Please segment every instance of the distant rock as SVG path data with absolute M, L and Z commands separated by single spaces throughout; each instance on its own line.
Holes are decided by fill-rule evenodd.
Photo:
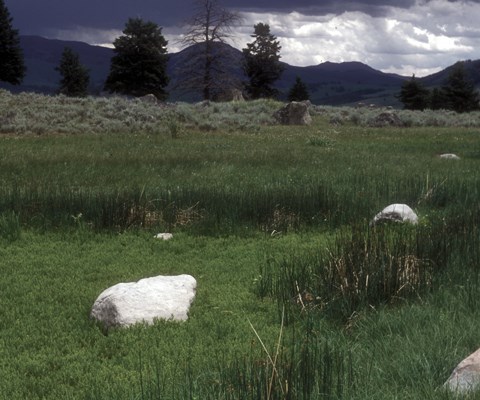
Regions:
M 384 127 L 388 126 L 393 127 L 400 127 L 404 126 L 404 124 L 396 113 L 391 111 L 387 111 L 381 113 L 369 121 L 369 125 L 375 127 Z
M 480 389 L 480 348 L 458 364 L 444 385 L 445 388 L 457 394 L 461 394 L 463 395 Z
M 387 222 L 406 222 L 414 224 L 418 224 L 418 217 L 414 211 L 407 205 L 403 204 L 391 204 L 385 208 L 374 217 L 370 225 L 372 226 Z
M 155 235 L 154 238 L 157 239 L 166 241 L 171 239 L 173 238 L 173 234 L 169 233 L 159 233 Z
M 223 91 L 215 96 L 214 101 L 221 102 L 241 101 L 239 102 L 245 101 L 242 91 L 236 88 L 228 88 Z
M 303 102 L 291 102 L 286 105 L 274 113 L 274 117 L 280 124 L 285 125 L 310 125 L 312 121 L 307 104 Z
M 441 159 L 456 160 L 460 160 L 461 158 L 455 154 L 451 153 L 445 153 L 447 154 L 442 154 L 439 156 Z
M 200 108 L 207 108 L 211 106 L 211 104 L 210 100 L 205 100 L 195 103 L 195 107 Z
M 91 312 L 91 317 L 102 323 L 103 327 L 107 330 L 111 327 L 124 327 L 139 323 L 152 324 L 156 319 L 175 320 L 180 321 L 187 320 L 189 308 L 195 296 L 196 281 L 191 275 L 179 275 L 177 276 L 159 276 L 142 279 L 137 282 L 119 283 L 107 289 L 100 294 L 93 305 Z
M 138 98 L 141 102 L 153 104 L 158 104 L 158 100 L 156 96 L 152 94 L 148 94 Z

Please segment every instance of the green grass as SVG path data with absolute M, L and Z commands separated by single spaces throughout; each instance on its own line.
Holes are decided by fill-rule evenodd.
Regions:
M 474 127 L 476 115 L 455 116 L 455 123 L 431 127 L 422 118 L 441 125 L 442 115 L 401 113 L 402 118 L 412 120 L 408 128 L 370 128 L 367 123 L 375 110 L 319 109 L 311 127 L 272 126 L 271 113 L 280 104 L 271 102 L 168 106 L 164 108 L 129 100 L 47 98 L 29 94 L 14 96 L 0 91 L 0 122 L 0 285 L 0 398 L 88 399 L 451 399 L 441 388 L 457 363 L 478 348 L 480 233 L 478 225 L 480 211 L 479 136 Z M 192 274 L 198 281 L 197 295 L 186 323 L 158 321 L 154 326 L 138 326 L 104 333 L 88 316 L 96 297 L 109 286 L 158 274 Z M 419 213 L 419 227 L 367 227 L 372 217 L 390 203 L 407 203 Z M 165 242 L 153 239 L 154 233 L 172 231 L 175 239 Z M 437 156 L 445 152 L 459 154 L 461 161 L 444 161 Z
M 254 238 L 211 238 L 179 234 L 170 242 L 157 241 L 147 234 L 127 233 L 121 235 L 91 234 L 39 234 L 25 231 L 20 239 L 1 248 L 1 346 L 2 398 L 99 398 L 135 399 L 161 393 L 164 398 L 240 398 L 243 389 L 245 398 L 266 398 L 265 392 L 248 394 L 239 374 L 265 390 L 273 372 L 258 338 L 263 341 L 272 359 L 276 351 L 277 338 L 281 330 L 280 311 L 274 302 L 257 298 L 253 290 L 259 261 L 269 254 L 312 252 L 324 243 L 317 234 L 295 235 L 274 238 L 261 235 Z M 280 387 L 288 379 L 290 398 L 310 399 L 319 398 L 321 389 L 331 391 L 331 398 L 445 398 L 438 390 L 456 364 L 478 346 L 478 273 L 475 282 L 445 284 L 434 292 L 393 307 L 382 306 L 360 310 L 342 325 L 318 315 L 301 313 L 285 327 L 277 369 L 282 380 L 274 380 L 275 398 L 283 398 Z M 153 326 L 110 331 L 107 337 L 88 317 L 93 301 L 103 289 L 121 281 L 134 281 L 148 275 L 190 273 L 198 279 L 198 292 L 187 323 L 158 322 Z M 300 379 L 302 372 L 310 386 L 309 393 Z M 326 387 L 324 379 L 335 382 Z

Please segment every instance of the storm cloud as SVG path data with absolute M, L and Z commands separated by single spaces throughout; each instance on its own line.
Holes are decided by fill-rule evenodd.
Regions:
M 360 1 L 310 0 L 269 0 L 219 0 L 222 5 L 241 14 L 243 21 L 241 25 L 235 28 L 233 46 L 241 49 L 250 41 L 253 25 L 259 22 L 268 23 L 282 45 L 281 55 L 283 60 L 293 65 L 311 65 L 323 62 L 360 61 L 380 70 L 408 75 L 414 74 L 421 76 L 435 72 L 459 60 L 480 58 L 480 28 L 476 28 L 480 17 L 480 1 L 452 0 L 364 0 Z M 164 28 L 164 33 L 169 41 L 169 51 L 179 51 L 178 39 L 184 31 L 184 23 L 193 12 L 193 0 L 177 0 L 173 2 L 164 2 L 157 0 L 86 0 L 74 2 L 67 0 L 4 0 L 14 20 L 14 25 L 21 33 L 63 39 L 84 41 L 93 44 L 110 44 L 120 33 L 129 17 L 138 17 L 155 22 Z

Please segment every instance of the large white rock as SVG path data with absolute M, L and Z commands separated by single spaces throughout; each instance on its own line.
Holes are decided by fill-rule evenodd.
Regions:
M 458 394 L 463 394 L 480 389 L 480 348 L 458 364 L 447 381 L 445 382 L 444 387 Z
M 137 282 L 119 283 L 107 289 L 100 294 L 93 305 L 90 316 L 101 322 L 106 329 L 117 326 L 122 327 L 142 322 L 151 325 L 155 319 L 177 320 L 182 321 L 187 319 L 189 308 L 195 296 L 196 286 L 196 279 L 189 275 L 180 275 L 176 276 L 159 276 L 142 279 Z
M 385 208 L 380 212 L 376 215 L 370 225 L 375 225 L 384 222 L 392 221 L 397 222 L 408 222 L 414 224 L 418 224 L 418 217 L 416 213 L 407 205 L 403 204 L 391 204 Z

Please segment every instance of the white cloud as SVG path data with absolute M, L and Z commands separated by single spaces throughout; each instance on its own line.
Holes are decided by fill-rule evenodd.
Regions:
M 270 24 L 271 31 L 280 40 L 282 47 L 282 60 L 291 64 L 303 66 L 317 64 L 324 61 L 340 62 L 345 61 L 360 61 L 383 71 L 408 75 L 414 74 L 421 76 L 436 72 L 462 59 L 471 59 L 480 58 L 480 30 L 477 26 L 480 18 L 480 4 L 473 1 L 464 1 L 432 0 L 427 2 L 419 1 L 411 8 L 387 8 L 387 17 L 378 17 L 359 12 L 347 12 L 337 15 L 332 14 L 321 16 L 304 15 L 297 12 L 286 14 L 274 14 L 244 13 L 246 24 L 250 24 L 252 32 L 254 23 L 262 22 Z M 244 43 L 252 39 L 247 36 Z M 241 30 L 245 32 L 245 25 Z
M 282 60 L 290 64 L 300 66 L 314 65 L 324 62 L 360 61 L 380 70 L 409 76 L 414 73 L 420 77 L 438 71 L 463 59 L 480 59 L 480 29 L 477 24 L 480 19 L 480 5 L 477 1 L 459 0 L 454 2 L 446 0 L 418 0 L 411 8 L 392 7 L 383 6 L 384 16 L 372 15 L 357 11 L 344 12 L 340 14 L 306 15 L 299 12 L 279 13 L 243 12 L 244 21 L 242 25 L 235 28 L 231 44 L 240 49 L 253 40 L 251 36 L 255 24 L 261 22 L 269 24 L 271 31 L 280 40 Z M 94 44 L 110 45 L 122 32 L 118 30 L 104 30 L 79 27 L 73 29 L 53 32 L 50 37 L 72 40 L 79 40 Z M 163 28 L 163 32 L 169 43 L 168 48 L 169 52 L 179 51 L 182 46 L 177 40 L 184 30 L 179 26 L 168 26 Z
M 101 45 L 107 47 L 113 47 L 113 40 L 123 33 L 119 30 L 108 30 L 77 26 L 69 29 L 58 30 L 50 30 L 46 32 L 46 36 L 50 38 L 72 41 L 79 41 L 95 45 Z

